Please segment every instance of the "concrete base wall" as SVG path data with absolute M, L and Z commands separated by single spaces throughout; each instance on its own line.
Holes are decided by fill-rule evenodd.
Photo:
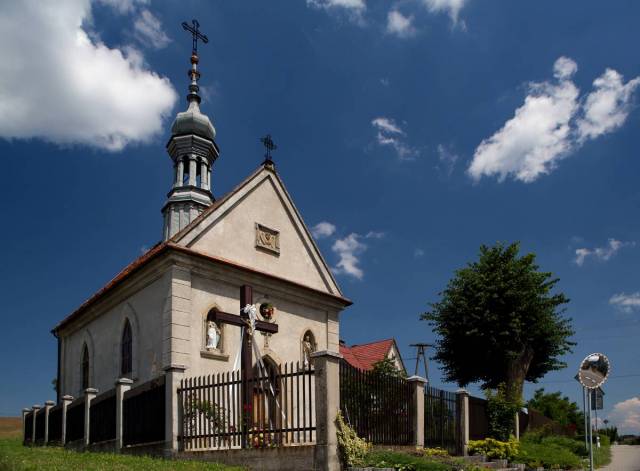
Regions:
M 86 451 L 97 452 L 101 452 L 116 453 L 116 440 L 109 440 L 107 441 L 91 444 L 85 448 Z
M 276 448 L 254 449 L 182 452 L 177 454 L 176 458 L 181 459 L 216 462 L 228 465 L 243 466 L 248 468 L 252 471 L 312 471 L 320 469 L 316 455 L 316 448 L 313 444 L 304 446 L 293 446 Z

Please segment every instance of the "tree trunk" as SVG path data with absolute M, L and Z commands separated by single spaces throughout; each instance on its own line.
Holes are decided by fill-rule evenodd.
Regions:
M 530 348 L 526 348 L 520 355 L 509 362 L 507 368 L 506 392 L 506 396 L 509 401 L 514 403 L 522 401 L 523 389 L 523 384 L 531 362 L 533 358 L 533 353 Z

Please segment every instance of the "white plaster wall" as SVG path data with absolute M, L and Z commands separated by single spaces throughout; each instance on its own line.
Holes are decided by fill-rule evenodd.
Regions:
M 158 279 L 134 294 L 129 298 L 104 312 L 85 325 L 70 333 L 65 334 L 63 338 L 62 385 L 62 394 L 69 394 L 77 397 L 82 394 L 81 387 L 81 364 L 83 343 L 87 342 L 90 359 L 90 386 L 104 392 L 114 387 L 114 382 L 120 375 L 120 344 L 126 317 L 130 320 L 133 334 L 133 378 L 136 384 L 147 381 L 162 373 L 162 317 L 163 307 L 167 293 L 167 277 Z
M 301 238 L 300 233 L 277 192 L 271 177 L 267 176 L 228 212 L 220 217 L 189 246 L 198 251 L 217 256 L 293 281 L 321 290 L 331 292 L 314 261 L 314 257 Z M 280 254 L 276 255 L 255 248 L 255 222 L 280 232 Z

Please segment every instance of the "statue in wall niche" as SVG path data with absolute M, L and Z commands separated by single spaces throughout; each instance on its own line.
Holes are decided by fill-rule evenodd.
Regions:
M 312 334 L 308 331 L 304 336 L 302 344 L 303 356 L 303 362 L 305 367 L 308 367 L 312 361 L 311 354 L 315 352 L 316 348 L 314 340 Z
M 219 328 L 216 323 L 212 321 L 207 321 L 207 332 L 206 349 L 217 349 L 221 338 L 221 332 Z

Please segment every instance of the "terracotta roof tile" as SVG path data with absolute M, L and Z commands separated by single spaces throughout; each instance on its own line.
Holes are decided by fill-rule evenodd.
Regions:
M 350 347 L 342 344 L 340 346 L 340 352 L 348 363 L 357 368 L 365 370 L 371 370 L 376 362 L 383 360 L 387 357 L 389 351 L 395 342 L 395 339 L 387 339 L 360 345 L 355 345 Z

